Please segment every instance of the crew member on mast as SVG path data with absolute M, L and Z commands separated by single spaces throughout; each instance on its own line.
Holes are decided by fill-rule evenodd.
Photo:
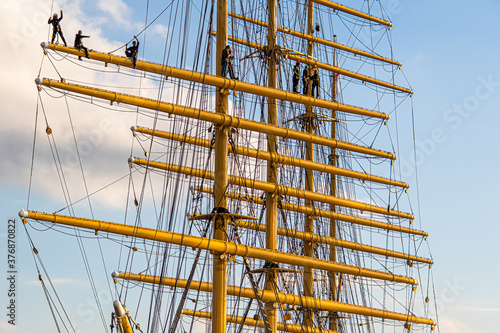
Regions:
M 306 65 L 303 71 L 303 75 L 302 79 L 303 85 L 303 94 L 306 95 L 308 94 L 309 88 L 310 75 L 309 74 L 309 67 L 310 66 Z
M 139 41 L 136 36 L 133 37 L 137 40 L 135 42 L 134 40 L 131 47 L 128 47 L 128 44 L 126 44 L 126 48 L 125 53 L 127 57 L 132 59 L 134 70 L 136 67 L 137 57 L 139 45 Z
M 297 61 L 296 64 L 293 69 L 293 92 L 296 93 L 298 92 L 298 87 L 300 76 L 300 61 Z
M 312 83 L 312 96 L 318 98 L 319 96 L 319 87 L 321 86 L 320 82 L 320 78 L 317 67 L 314 71 L 314 73 L 311 77 Z M 316 96 L 315 96 L 314 92 L 316 88 Z
M 75 36 L 74 47 L 79 50 L 80 50 L 84 49 L 86 58 L 90 58 L 89 57 L 88 49 L 87 48 L 83 46 L 82 40 L 83 38 L 87 38 L 91 37 L 87 35 L 82 35 L 82 30 L 79 30 L 77 34 Z M 81 56 L 80 56 L 77 58 L 81 61 L 82 60 Z
M 222 67 L 221 70 L 221 76 L 226 77 L 227 77 L 227 73 L 229 70 L 229 75 L 231 79 L 238 80 L 238 77 L 235 77 L 233 64 L 232 63 L 233 59 L 232 50 L 228 44 L 223 51 L 222 53 L 221 62 Z
M 57 34 L 60 36 L 65 46 L 67 46 L 67 44 L 64 37 L 60 26 L 60 22 L 63 18 L 63 12 L 61 9 L 60 14 L 61 14 L 60 19 L 57 14 L 58 13 L 54 13 L 52 17 L 48 19 L 48 24 L 52 24 L 53 28 L 53 32 L 51 42 L 53 44 Z

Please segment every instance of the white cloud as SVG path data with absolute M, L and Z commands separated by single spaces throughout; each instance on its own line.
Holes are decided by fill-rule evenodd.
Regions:
M 156 34 L 163 38 L 166 38 L 168 35 L 169 28 L 166 26 L 162 24 L 156 24 L 152 26 L 151 27 L 151 32 Z
M 472 329 L 462 322 L 456 318 L 442 317 L 440 317 L 439 324 L 439 330 L 442 332 L 453 332 L 468 333 L 472 333 L 479 332 Z
M 104 1 L 100 1 L 98 4 L 98 8 L 105 12 L 107 14 L 117 23 L 124 25 L 130 24 L 131 10 L 126 3 L 121 0 L 108 0 Z
M 0 162 L 0 185 L 27 187 L 32 150 L 34 124 L 37 101 L 36 87 L 34 83 L 43 58 L 41 76 L 59 80 L 59 74 L 70 82 L 75 79 L 89 85 L 104 84 L 107 89 L 139 94 L 138 90 L 127 90 L 119 87 L 139 87 L 139 78 L 117 74 L 117 68 L 86 60 L 80 62 L 73 56 L 58 55 L 51 52 L 51 57 L 44 57 L 40 45 L 51 33 L 51 28 L 47 23 L 50 10 L 50 2 L 33 1 L 24 1 L 23 7 L 1 5 L 10 9 L 0 11 L 0 18 L 6 25 L 5 33 L 0 35 L 0 42 L 10 51 L 2 53 L 3 68 L 2 75 L 9 79 L 0 81 L 0 95 L 2 102 L 0 109 L 0 129 L 2 133 L 0 152 L 4 157 Z M 128 172 L 127 160 L 132 137 L 129 127 L 135 124 L 136 114 L 114 112 L 85 103 L 76 102 L 70 98 L 68 102 L 82 159 L 89 192 L 93 192 L 114 181 Z M 45 131 L 44 111 L 55 138 L 61 162 L 73 201 L 86 196 L 78 162 L 67 110 L 64 98 L 51 98 L 42 91 L 43 111 L 39 104 L 38 115 L 37 146 L 35 158 L 35 172 L 33 178 L 33 195 L 41 194 L 46 198 L 55 198 L 62 202 L 62 192 Z M 85 45 L 91 49 L 106 51 L 117 48 L 121 43 L 103 38 L 100 28 L 82 14 L 81 1 L 62 2 L 52 10 L 57 13 L 61 7 L 65 11 L 61 25 L 68 45 L 72 45 L 75 30 L 81 29 L 92 37 L 84 40 Z M 98 194 L 94 203 L 116 207 L 123 207 L 126 193 L 127 179 Z M 157 87 L 152 83 L 144 80 L 141 87 L 146 94 L 156 95 Z M 117 19 L 127 19 L 128 8 L 119 11 Z M 109 107 L 109 102 L 100 104 Z M 50 94 L 58 94 L 49 90 Z
M 3 321 L 1 322 L 0 323 L 0 331 L 6 333 L 22 333 L 26 331 L 22 330 L 19 326 L 10 324 L 4 321 Z
M 483 307 L 467 307 L 463 308 L 463 310 L 471 312 L 480 312 L 485 313 L 500 312 L 500 308 L 496 307 L 489 307 L 491 308 Z

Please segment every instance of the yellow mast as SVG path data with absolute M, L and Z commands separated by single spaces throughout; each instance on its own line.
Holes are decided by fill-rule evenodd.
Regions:
M 133 333 L 133 331 L 129 321 L 128 314 L 125 310 L 125 308 L 121 303 L 119 300 L 117 300 L 113 302 L 114 311 L 117 322 L 118 329 L 120 333 Z
M 337 282 L 336 273 L 333 272 L 329 273 L 330 279 L 330 299 L 335 301 L 338 299 L 337 290 Z M 338 330 L 338 312 L 334 312 L 329 315 L 329 330 Z M 337 136 L 337 118 L 336 111 L 332 109 L 332 120 L 331 137 L 335 140 Z M 337 240 L 337 222 L 335 218 L 330 218 L 330 238 Z M 331 195 L 335 197 L 337 196 L 337 174 L 331 174 L 331 182 L 330 187 Z M 338 157 L 336 148 L 332 148 L 331 151 L 330 161 L 333 167 L 338 168 Z M 337 101 L 337 80 L 336 73 L 333 73 L 332 92 L 333 101 Z M 337 255 L 336 244 L 332 244 L 330 247 L 330 261 L 337 262 Z M 335 213 L 337 210 L 335 205 L 331 205 L 329 210 Z M 336 65 L 336 52 L 334 52 L 334 65 Z M 334 40 L 336 43 L 336 36 L 334 36 Z
M 276 278 L 273 270 L 267 270 L 265 289 L 261 291 L 272 332 L 279 330 L 293 332 L 304 331 L 318 333 L 321 329 L 314 328 L 314 317 L 313 308 L 329 311 L 336 314 L 330 318 L 330 332 L 337 332 L 337 311 L 381 318 L 434 325 L 434 321 L 405 314 L 341 303 L 337 301 L 335 272 L 416 285 L 417 281 L 413 278 L 336 263 L 336 245 L 373 253 L 431 263 L 428 259 L 376 248 L 339 240 L 336 235 L 337 204 L 386 215 L 414 219 L 410 214 L 394 211 L 389 208 L 379 207 L 337 198 L 336 174 L 350 175 L 395 186 L 408 187 L 404 183 L 340 169 L 337 158 L 337 148 L 393 159 L 393 154 L 336 141 L 336 110 L 388 120 L 387 114 L 340 104 L 336 101 L 336 83 L 333 83 L 334 97 L 332 102 L 301 96 L 295 96 L 277 89 L 276 0 L 270 0 L 268 29 L 269 79 L 268 89 L 256 88 L 252 85 L 207 75 L 144 62 L 138 62 L 138 69 L 211 85 L 216 87 L 216 114 L 155 101 L 154 109 L 204 120 L 201 115 L 215 124 L 215 173 L 203 171 L 206 178 L 214 180 L 215 212 L 227 211 L 228 184 L 246 185 L 252 180 L 228 175 L 228 132 L 231 126 L 256 130 L 260 124 L 228 115 L 228 89 L 268 96 L 268 126 L 259 129 L 261 133 L 268 133 L 268 152 L 262 152 L 236 147 L 244 155 L 267 160 L 267 182 L 254 181 L 255 188 L 266 191 L 266 251 L 227 242 L 228 215 L 215 215 L 213 240 L 203 238 L 132 227 L 105 222 L 32 212 L 23 212 L 20 216 L 86 228 L 168 242 L 181 245 L 207 249 L 213 253 L 213 283 L 200 288 L 201 283 L 194 281 L 192 285 L 186 284 L 187 288 L 212 291 L 212 313 L 186 311 L 184 314 L 212 318 L 212 333 L 225 333 L 227 321 L 264 327 L 264 323 L 227 315 L 227 294 L 254 297 L 255 290 L 227 286 L 227 255 L 232 254 L 304 267 L 304 297 L 275 292 Z M 277 227 L 277 195 L 280 193 L 305 199 L 305 207 L 293 209 L 305 211 L 305 232 L 294 232 L 295 237 L 304 240 L 304 257 L 277 252 L 277 235 L 291 232 Z M 276 98 L 305 105 L 306 130 L 307 136 L 277 126 Z M 152 108 L 151 100 L 112 92 L 100 91 L 55 82 L 43 79 L 42 84 L 147 108 Z M 291 189 L 277 183 L 277 161 L 306 168 L 305 191 Z M 277 136 L 299 138 L 306 143 L 306 160 L 293 162 L 290 157 L 276 154 Z M 217 0 L 217 26 L 216 75 L 221 71 L 220 57 L 227 42 L 227 0 Z M 304 326 L 287 325 L 277 322 L 276 303 L 291 304 L 304 307 Z M 314 234 L 314 217 L 318 216 L 312 200 L 329 203 L 331 211 L 330 238 Z M 314 106 L 332 109 L 332 141 L 314 134 Z M 308 0 L 308 34 L 313 28 L 313 2 L 388 26 L 393 26 L 388 22 L 326 0 Z M 315 299 L 313 287 L 313 268 L 329 271 L 331 289 L 329 301 Z M 313 171 L 319 168 L 331 174 L 331 196 L 314 195 L 314 182 Z M 135 163 L 200 177 L 200 170 L 134 159 Z M 314 162 L 314 143 L 330 146 L 332 154 L 332 166 L 327 166 Z M 335 67 L 312 60 L 314 37 L 308 35 L 307 59 L 293 54 L 287 58 L 300 60 L 304 63 L 334 71 Z M 119 273 L 117 277 L 146 282 L 171 285 L 171 279 L 167 278 Z M 330 245 L 330 261 L 314 259 L 314 247 L 321 240 Z M 125 333 L 133 331 L 120 303 L 114 308 Z M 118 57 L 92 52 L 91 58 L 130 67 Z M 234 220 L 235 225 L 262 230 L 261 225 Z M 51 44 L 50 48 L 73 54 L 82 53 Z M 414 231 L 396 226 L 393 230 Z M 182 285 L 183 281 L 175 279 L 175 286 Z M 197 138 L 188 138 L 196 144 Z
M 222 333 L 226 332 L 226 328 L 227 294 L 226 290 L 227 284 L 227 260 L 226 255 L 221 252 L 214 252 L 213 257 L 213 275 L 212 312 L 214 315 L 212 319 L 212 333 Z M 223 212 L 227 211 L 227 198 L 225 194 L 227 190 L 228 180 L 228 162 L 227 158 L 228 144 L 228 128 L 222 125 L 220 126 L 215 126 L 215 164 L 214 187 L 214 210 L 217 212 Z M 220 75 L 222 67 L 221 62 L 222 53 L 226 46 L 227 40 L 228 19 L 227 18 L 227 0 L 217 0 L 217 29 L 216 52 L 216 73 Z M 224 241 L 227 239 L 227 217 L 216 214 L 214 220 L 213 233 L 213 239 Z M 221 87 L 217 87 L 216 100 L 216 112 L 222 115 L 227 115 L 228 100 L 227 96 Z
M 277 64 L 276 41 L 276 29 L 277 25 L 276 0 L 268 0 L 268 13 L 269 26 L 267 34 L 269 55 L 268 62 L 268 88 L 277 89 Z M 277 250 L 277 213 L 278 200 L 277 193 L 273 192 L 267 192 L 266 199 L 266 248 L 272 250 Z M 272 302 L 267 302 L 265 307 L 267 314 L 267 318 L 271 332 L 274 333 L 277 331 L 277 326 L 276 303 Z M 277 126 L 277 106 L 275 97 L 268 97 L 268 123 Z M 275 269 L 269 267 L 266 272 L 266 278 L 265 289 L 271 292 L 277 288 L 277 278 Z M 270 159 L 267 163 L 267 182 L 273 184 L 277 184 L 277 162 Z M 267 138 L 268 147 L 266 148 L 271 156 L 276 155 L 277 141 L 275 135 L 271 134 Z
M 304 295 L 307 297 L 314 297 L 314 284 L 313 269 L 308 267 L 309 268 L 304 268 Z M 305 120 L 307 133 L 314 133 L 315 121 L 313 111 L 313 107 L 308 105 L 306 108 Z M 304 309 L 303 316 L 303 325 L 307 333 L 309 328 L 314 327 L 314 314 L 312 309 Z M 305 169 L 305 188 L 306 191 L 314 192 L 314 180 L 313 171 Z M 314 233 L 314 215 L 306 214 L 304 218 L 304 231 L 307 233 Z M 308 2 L 307 33 L 310 34 L 313 27 L 313 2 L 309 0 Z M 314 257 L 314 248 L 316 244 L 310 241 L 303 241 L 304 251 L 304 255 L 310 257 Z M 313 161 L 314 159 L 314 148 L 313 144 L 308 142 L 306 145 L 306 160 Z M 307 54 L 310 58 L 313 54 L 313 43 L 308 40 L 307 50 Z M 313 207 L 313 201 L 306 197 L 305 205 L 308 209 Z M 311 82 L 309 82 L 308 87 L 304 89 L 309 95 L 312 93 L 312 89 Z M 312 73 L 311 68 L 309 68 L 308 76 Z

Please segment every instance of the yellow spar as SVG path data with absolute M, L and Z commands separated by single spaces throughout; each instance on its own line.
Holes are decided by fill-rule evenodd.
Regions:
M 303 333 L 306 331 L 309 333 L 339 333 L 336 331 L 326 330 L 321 328 L 309 327 L 305 331 L 303 326 L 299 325 L 277 322 L 277 329 L 280 331 L 294 333 Z M 233 323 L 242 324 L 246 326 L 257 327 L 264 327 L 264 320 L 256 320 L 252 318 L 246 318 L 239 316 L 227 315 L 227 321 Z M 185 309 L 182 313 L 188 316 L 193 316 L 203 318 L 211 319 L 212 315 L 210 312 L 196 311 L 189 310 Z
M 265 151 L 257 150 L 236 145 L 228 149 L 228 153 L 233 153 L 274 162 L 280 164 L 284 164 L 317 171 L 340 175 L 353 178 L 406 188 L 409 188 L 409 185 L 403 182 L 354 171 L 302 159 Z M 132 127 L 132 131 L 181 142 L 200 146 L 208 148 L 211 146 L 211 141 L 204 139 L 186 136 L 158 130 L 154 130 L 138 126 Z
M 426 237 L 429 234 L 421 230 L 412 229 L 393 224 L 381 222 L 344 214 L 327 210 L 315 208 L 312 208 L 304 206 L 285 202 L 281 202 L 281 208 L 285 210 L 297 212 L 304 214 L 308 214 L 320 217 L 329 218 L 333 218 L 337 220 L 348 222 L 354 224 L 377 228 L 389 231 L 399 232 Z M 227 191 L 227 196 L 233 199 L 255 203 L 260 205 L 264 205 L 264 200 L 260 198 Z M 195 187 L 193 190 L 213 194 L 213 190 L 205 188 Z
M 230 115 L 205 111 L 178 105 L 162 102 L 156 100 L 134 96 L 96 88 L 56 81 L 45 78 L 37 78 L 35 81 L 37 84 L 104 99 L 109 101 L 127 104 L 195 119 L 212 122 L 216 125 L 238 128 L 269 134 L 291 139 L 314 143 L 331 147 L 348 150 L 362 154 L 366 154 L 389 159 L 396 159 L 395 155 L 391 153 L 336 140 L 318 135 L 269 124 L 248 120 Z
M 369 58 L 377 60 L 399 66 L 403 65 L 401 63 L 394 60 L 385 58 L 376 54 L 374 54 L 357 49 L 352 48 L 345 45 L 334 42 L 311 35 L 305 34 L 299 31 L 295 31 L 288 28 L 278 26 L 277 29 L 279 31 L 293 36 L 305 39 L 314 43 L 325 45 L 337 49 L 345 51 L 351 53 L 355 55 L 360 55 Z M 229 17 L 230 16 L 265 27 L 268 27 L 268 23 L 233 13 L 229 13 Z
M 224 241 L 154 229 L 90 219 L 22 210 L 18 215 L 22 218 L 27 218 L 88 229 L 135 237 L 178 245 L 206 250 L 220 254 L 226 254 L 265 260 L 267 261 L 313 268 L 328 271 L 337 272 L 364 277 L 414 285 L 418 285 L 418 281 L 411 277 L 402 276 L 386 272 L 382 272 L 365 268 L 332 262 L 325 260 L 260 248 Z
M 394 251 L 386 249 L 349 241 L 325 236 L 312 233 L 283 228 L 278 228 L 277 233 L 282 236 L 299 239 L 312 242 L 326 244 L 343 248 L 375 254 L 418 262 L 433 264 L 432 260 L 404 253 Z M 257 230 L 262 232 L 265 231 L 266 225 L 255 222 L 239 220 L 236 220 L 232 223 L 236 226 L 247 229 Z
M 301 198 L 319 202 L 328 203 L 375 213 L 409 219 L 415 218 L 411 214 L 373 205 L 318 193 L 310 190 L 304 190 L 267 182 L 230 175 L 228 180 L 230 184 L 252 188 L 264 191 L 270 193 L 292 196 L 297 198 Z M 168 164 L 136 158 L 129 158 L 130 162 L 136 164 L 169 171 L 179 173 L 190 176 L 214 180 L 214 173 L 210 171 L 181 166 L 172 164 Z
M 316 3 L 333 9 L 339 11 L 358 17 L 385 25 L 389 27 L 392 27 L 392 23 L 391 23 L 387 21 L 370 15 L 363 12 L 358 11 L 345 6 L 341 5 L 337 3 L 326 0 L 310 0 Z
M 367 82 L 384 87 L 410 94 L 414 92 L 410 89 L 402 87 L 383 81 L 347 70 L 338 67 L 323 63 L 317 61 L 309 57 L 305 57 L 292 53 L 287 53 L 285 57 L 292 60 L 297 60 L 310 66 L 319 68 L 327 70 L 331 72 L 354 78 L 362 81 L 363 82 Z M 265 50 L 266 46 L 229 36 L 228 37 L 229 40 L 234 42 L 254 48 L 260 50 Z
M 412 315 L 383 310 L 328 300 L 305 296 L 301 296 L 275 291 L 259 290 L 258 293 L 263 301 L 268 301 L 300 307 L 316 309 L 324 311 L 337 311 L 386 319 L 430 325 L 436 325 L 435 321 L 431 319 L 418 317 Z M 210 292 L 212 291 L 212 284 L 207 282 L 193 281 L 189 284 L 187 280 L 181 279 L 139 274 L 134 274 L 123 272 L 113 272 L 112 276 L 115 278 L 143 282 L 153 284 L 159 284 L 172 287 L 185 288 L 189 285 L 189 289 Z M 254 288 L 246 288 L 228 285 L 227 290 L 227 295 L 256 299 Z
M 273 88 L 260 86 L 256 85 L 198 72 L 190 71 L 148 62 L 138 60 L 135 69 L 158 74 L 168 77 L 173 77 L 188 81 L 201 83 L 221 88 L 226 90 L 229 89 L 248 93 L 306 105 L 315 106 L 365 116 L 384 119 L 390 119 L 387 114 L 330 101 L 281 90 Z M 89 53 L 89 58 L 106 63 L 112 63 L 120 66 L 132 68 L 134 64 L 127 58 L 93 51 Z M 42 47 L 70 54 L 81 56 L 84 52 L 77 49 L 54 44 L 48 44 L 42 43 Z

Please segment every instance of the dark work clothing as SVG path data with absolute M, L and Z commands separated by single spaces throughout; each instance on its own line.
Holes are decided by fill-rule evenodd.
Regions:
M 305 68 L 303 72 L 303 79 L 302 77 L 303 85 L 303 94 L 306 95 L 308 94 L 310 78 L 309 76 L 309 72 L 308 68 Z
M 83 46 L 82 41 L 83 38 L 87 38 L 91 37 L 87 35 L 83 35 L 79 33 L 75 35 L 75 39 L 74 43 L 76 48 L 78 44 Z
M 227 63 L 227 67 L 229 74 L 230 78 L 238 80 L 237 79 L 239 78 L 235 77 L 233 64 L 232 65 L 233 56 L 230 54 L 227 59 L 226 61 Z
M 316 97 L 319 97 L 320 78 L 320 77 L 318 73 L 314 73 L 311 78 L 312 82 L 312 95 Z M 316 94 L 315 96 L 314 92 L 316 88 Z
M 228 58 L 230 57 L 231 49 L 229 48 L 224 48 L 223 52 L 222 50 L 221 63 L 221 76 L 226 77 L 227 73 L 228 63 Z
M 81 33 L 79 33 L 75 35 L 74 47 L 78 49 L 78 50 L 82 50 L 82 48 L 85 52 L 86 59 L 87 58 L 89 58 L 88 50 L 87 48 L 83 46 L 82 41 L 83 38 L 89 38 L 90 36 L 79 34 Z M 79 56 L 79 60 L 81 60 L 81 56 Z
M 60 22 L 63 18 L 62 11 L 61 13 L 61 17 L 59 18 L 52 18 L 54 17 L 49 18 L 48 23 L 48 24 L 52 24 L 53 28 L 51 43 L 54 43 L 54 41 L 56 37 L 57 33 L 60 36 L 65 46 L 67 46 L 67 44 L 64 37 L 60 26 Z
M 298 87 L 300 76 L 300 67 L 299 65 L 295 65 L 293 71 L 293 92 L 296 93 L 298 92 Z
M 133 64 L 133 68 L 137 67 L 136 66 L 138 50 L 139 46 L 139 42 L 137 42 L 135 46 L 133 44 L 131 47 L 127 47 L 125 51 L 126 56 L 130 58 L 132 58 Z
M 224 64 L 226 61 L 229 55 L 232 51 L 229 51 L 232 49 L 228 48 L 226 48 L 222 51 L 221 64 Z
M 221 66 L 222 64 L 221 71 L 221 76 L 226 77 L 228 71 L 231 79 L 239 80 L 238 79 L 234 73 L 234 68 L 232 62 L 233 58 L 232 51 L 230 48 L 226 48 L 222 51 L 221 62 Z

